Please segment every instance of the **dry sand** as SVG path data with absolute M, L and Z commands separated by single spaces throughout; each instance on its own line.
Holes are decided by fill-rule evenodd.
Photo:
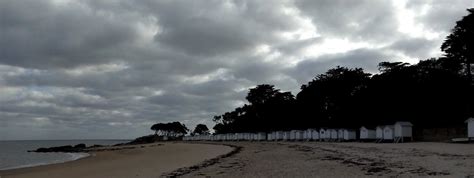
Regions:
M 411 177 L 427 176 L 432 177 L 474 177 L 474 144 L 464 144 L 434 143 L 428 142 L 395 144 L 355 143 L 293 142 L 235 142 L 230 144 L 243 147 L 240 153 L 220 160 L 218 163 L 187 174 L 183 177 L 308 177 L 390 177 L 394 176 Z
M 388 144 L 360 143 L 291 142 L 206 142 L 212 145 L 202 144 L 168 143 L 161 145 L 147 145 L 143 148 L 96 152 L 94 156 L 76 161 L 60 164 L 0 172 L 0 175 L 7 177 L 137 177 L 180 176 L 187 177 L 381 177 L 390 177 L 394 176 L 407 177 L 417 177 L 422 176 L 435 177 L 474 177 L 474 144 L 458 144 L 423 142 L 416 143 Z M 236 149 L 226 146 L 213 144 L 224 144 L 233 145 Z
M 7 171 L 0 171 L 0 177 L 27 177 L 44 178 L 65 177 L 72 178 L 77 177 L 98 178 L 111 177 L 115 178 L 126 177 L 159 177 L 164 173 L 172 171 L 182 167 L 189 167 L 201 163 L 206 160 L 214 158 L 232 151 L 232 147 L 220 145 L 198 144 L 172 143 L 166 143 L 164 144 L 158 144 L 138 145 L 133 149 L 125 149 L 110 151 L 103 151 L 93 152 L 93 156 L 75 161 L 65 163 L 26 168 Z

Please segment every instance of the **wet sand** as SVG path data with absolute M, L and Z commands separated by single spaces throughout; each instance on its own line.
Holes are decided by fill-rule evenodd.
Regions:
M 75 161 L 65 163 L 49 165 L 5 171 L 0 171 L 0 177 L 5 178 L 9 177 L 42 178 L 69 177 L 67 178 L 84 177 L 92 178 L 115 177 L 128 177 L 158 177 L 165 173 L 170 172 L 183 167 L 188 167 L 202 163 L 202 162 L 231 152 L 234 148 L 228 146 L 203 144 L 169 143 L 161 143 L 159 144 L 154 144 L 127 146 L 125 147 L 129 149 L 105 150 L 99 150 L 92 152 L 92 156 Z
M 459 177 L 474 176 L 474 144 L 464 144 L 434 143 L 428 142 L 395 144 L 391 143 L 380 144 L 370 143 L 355 143 L 289 142 L 228 142 L 230 144 L 242 147 L 242 152 L 220 160 L 215 164 L 184 175 L 184 177 L 306 177 L 386 177 L 390 176 L 413 177 L 425 176 L 432 177 Z

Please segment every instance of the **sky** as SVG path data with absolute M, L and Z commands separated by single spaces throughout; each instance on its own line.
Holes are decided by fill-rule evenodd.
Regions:
M 212 116 L 222 114 L 244 104 L 248 89 L 259 84 L 272 84 L 279 89 L 297 94 L 301 85 L 305 84 L 318 75 L 335 66 L 360 67 L 371 73 L 377 73 L 377 63 L 384 61 L 400 61 L 412 63 L 433 57 L 441 56 L 440 46 L 457 21 L 467 14 L 466 9 L 474 7 L 472 0 L 276 0 L 269 1 L 235 0 L 55 0 L 0 0 L 0 140 L 33 139 L 93 139 L 132 138 L 153 133 L 149 128 L 153 123 L 179 121 L 191 129 L 201 123 L 213 128 Z

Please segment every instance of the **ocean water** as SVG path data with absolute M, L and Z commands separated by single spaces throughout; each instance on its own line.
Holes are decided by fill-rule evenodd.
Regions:
M 85 153 L 42 153 L 26 152 L 29 150 L 34 150 L 41 147 L 48 147 L 70 145 L 75 145 L 81 143 L 91 146 L 96 144 L 105 145 L 113 145 L 119 143 L 124 143 L 130 140 L 30 140 L 26 141 L 0 141 L 0 170 L 4 170 L 27 167 L 57 163 L 60 163 L 70 161 L 89 156 L 89 154 Z

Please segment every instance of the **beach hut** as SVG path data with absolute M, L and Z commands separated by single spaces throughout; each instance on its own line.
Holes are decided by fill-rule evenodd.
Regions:
M 290 138 L 290 132 L 286 131 L 284 131 L 283 134 L 283 139 L 284 141 L 288 141 Z
M 276 131 L 275 134 L 275 140 L 283 140 L 283 132 L 281 131 Z
M 304 138 L 305 131 L 299 130 L 297 132 L 296 130 L 295 136 L 295 140 L 303 140 Z
M 252 140 L 254 141 L 258 141 L 259 139 L 259 135 L 257 133 L 253 133 L 252 136 Z
M 319 131 L 317 130 L 312 130 L 311 135 L 312 140 L 319 140 L 320 138 Z
M 355 130 L 345 129 L 343 131 L 343 140 L 345 141 L 356 140 L 356 132 Z
M 267 140 L 267 134 L 263 132 L 260 132 L 256 134 L 257 136 L 256 140 L 259 141 L 263 141 Z
M 474 118 L 470 118 L 465 121 L 467 123 L 468 131 L 468 138 L 470 139 L 474 139 Z
M 267 133 L 267 141 L 273 141 L 273 137 L 272 133 Z
M 412 123 L 408 122 L 396 122 L 394 125 L 394 132 L 395 142 L 404 142 L 404 140 L 408 139 L 412 140 Z
M 308 136 L 308 130 L 304 130 L 303 139 L 304 140 L 309 140 L 311 138 L 309 134 Z
M 305 132 L 304 139 L 310 141 L 308 140 L 313 140 L 312 135 L 312 134 L 314 130 L 315 129 L 307 129 Z
M 330 139 L 333 140 L 337 140 L 338 138 L 338 130 L 336 129 L 329 129 L 330 133 Z
M 366 128 L 368 127 L 362 126 L 360 129 L 360 139 L 363 140 L 371 140 L 376 139 L 376 130 L 370 129 Z
M 346 129 L 338 129 L 338 140 L 344 140 L 344 130 Z
M 326 129 L 325 136 L 327 141 L 329 141 L 331 138 L 331 130 L 330 129 Z
M 297 130 L 291 130 L 290 132 L 290 136 L 289 140 L 293 141 L 296 140 L 296 136 Z
M 379 141 L 383 140 L 384 136 L 383 138 L 383 132 L 384 126 L 377 126 L 376 129 L 376 139 Z
M 326 129 L 320 129 L 319 132 L 319 136 L 321 140 L 323 140 L 327 139 L 326 134 Z
M 386 125 L 383 129 L 383 140 L 393 140 L 394 138 L 394 126 L 392 125 Z

